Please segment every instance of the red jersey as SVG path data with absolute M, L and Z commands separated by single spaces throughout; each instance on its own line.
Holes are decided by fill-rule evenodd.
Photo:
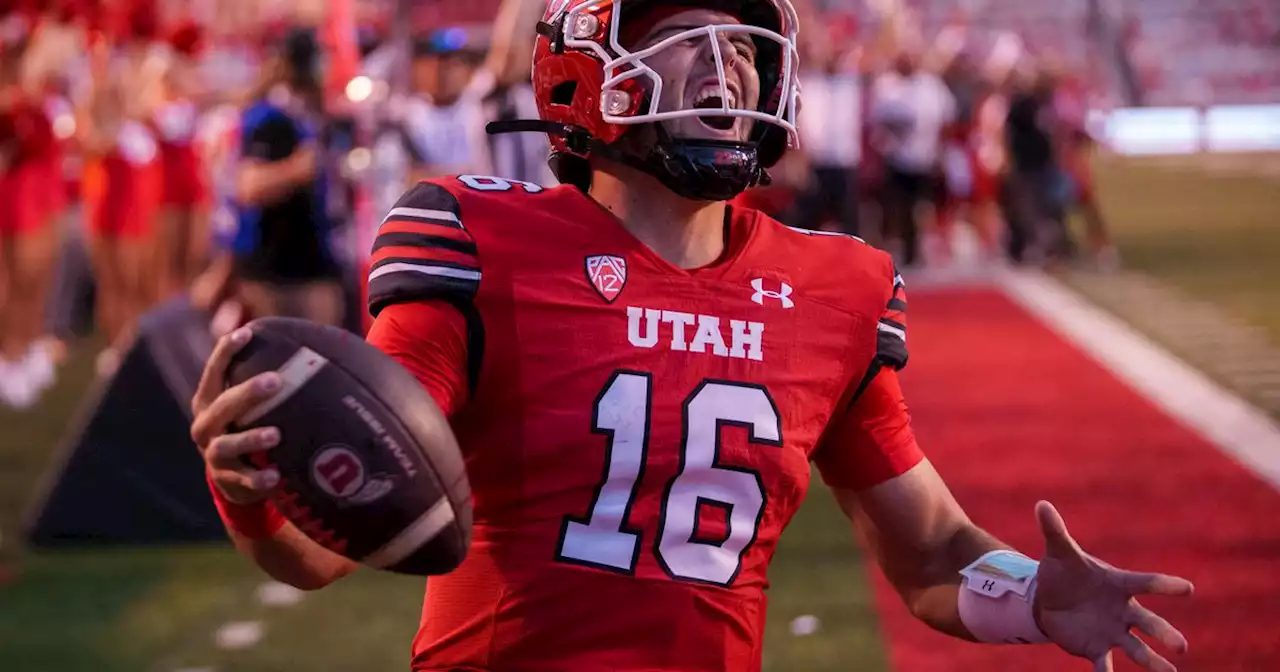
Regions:
M 474 499 L 473 543 L 465 562 L 452 574 L 430 578 L 413 658 L 415 670 L 742 672 L 760 668 L 768 566 L 778 540 L 809 488 L 811 460 L 834 487 L 862 489 L 898 475 L 921 461 L 892 370 L 905 365 L 905 296 L 890 257 L 855 238 L 790 229 L 754 210 L 728 208 L 728 247 L 719 262 L 694 271 L 674 267 L 630 235 L 611 214 L 576 189 L 465 176 L 418 183 L 392 208 L 375 241 L 368 295 L 377 319 L 368 338 L 419 376 L 445 408 L 466 458 Z

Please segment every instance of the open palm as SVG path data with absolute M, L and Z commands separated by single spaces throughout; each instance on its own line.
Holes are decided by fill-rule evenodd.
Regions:
M 1039 565 L 1034 608 L 1038 625 L 1049 639 L 1070 654 L 1091 660 L 1098 672 L 1113 670 L 1111 650 L 1117 647 L 1138 664 L 1153 672 L 1175 672 L 1175 666 L 1130 631 L 1135 628 L 1176 653 L 1186 652 L 1188 644 L 1184 636 L 1163 618 L 1142 606 L 1134 599 L 1139 595 L 1190 596 L 1193 590 L 1192 584 L 1184 579 L 1167 575 L 1135 572 L 1119 569 L 1084 552 L 1067 531 L 1064 520 L 1051 504 L 1042 501 L 1037 504 L 1036 511 L 1046 545 L 1046 552 Z

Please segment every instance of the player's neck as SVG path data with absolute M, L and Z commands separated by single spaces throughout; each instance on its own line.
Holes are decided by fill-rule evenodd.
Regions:
M 671 264 L 684 269 L 699 268 L 714 263 L 723 253 L 726 245 L 725 228 L 725 203 L 688 200 L 677 196 L 651 176 L 625 166 L 597 166 L 589 196 L 614 215 L 631 234 Z

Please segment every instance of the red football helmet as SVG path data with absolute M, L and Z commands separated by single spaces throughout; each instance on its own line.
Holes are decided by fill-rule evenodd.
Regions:
M 726 200 L 757 183 L 768 182 L 763 169 L 773 165 L 797 139 L 795 123 L 799 97 L 797 37 L 798 19 L 790 0 L 551 0 L 540 24 L 533 60 L 533 81 L 539 113 L 552 142 L 552 165 L 563 182 L 582 183 L 583 159 L 596 152 L 653 174 L 682 196 L 702 200 Z M 709 39 L 715 56 L 721 103 L 719 107 L 658 111 L 662 81 L 662 77 L 644 62 L 655 54 L 690 39 Z M 748 142 L 673 139 L 659 126 L 659 139 L 647 156 L 625 155 L 613 145 L 631 126 L 687 117 L 740 117 L 756 121 Z M 621 41 L 625 23 L 642 19 L 651 11 L 684 7 L 722 10 L 739 18 L 741 23 L 701 26 L 675 34 L 652 46 L 633 52 Z M 719 45 L 721 34 L 748 33 L 757 46 L 756 67 L 760 76 L 761 89 L 758 109 L 738 109 L 733 103 Z

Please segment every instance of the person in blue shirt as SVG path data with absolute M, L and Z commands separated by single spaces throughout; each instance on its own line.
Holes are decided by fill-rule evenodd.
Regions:
M 313 31 L 299 29 L 288 33 L 264 68 L 263 86 L 240 118 L 240 158 L 236 171 L 232 209 L 236 224 L 223 241 L 224 252 L 193 290 L 193 303 L 209 309 L 220 299 L 232 295 L 252 317 L 273 316 L 300 317 L 327 324 L 340 325 L 345 313 L 341 269 L 330 248 L 329 187 L 324 175 L 319 128 L 321 124 L 320 49 Z

